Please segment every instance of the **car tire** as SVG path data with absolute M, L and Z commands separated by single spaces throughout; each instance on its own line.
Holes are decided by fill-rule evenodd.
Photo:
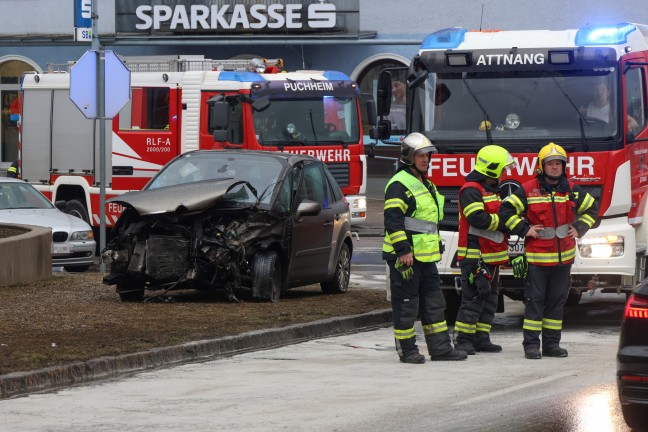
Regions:
M 320 283 L 322 292 L 326 294 L 338 294 L 345 293 L 348 289 L 350 277 L 351 258 L 349 249 L 347 245 L 343 244 L 338 255 L 334 274 L 332 280 Z
M 253 271 L 253 296 L 257 299 L 268 302 L 278 302 L 280 298 L 283 285 L 281 262 L 276 252 L 269 250 L 258 251 L 254 258 Z
M 117 283 L 117 292 L 122 302 L 139 302 L 143 301 L 144 297 L 144 290 L 143 283 L 139 282 L 127 281 L 121 281 Z
M 66 206 L 64 212 L 71 215 L 79 218 L 91 225 L 89 216 L 87 211 L 84 205 L 80 201 L 76 200 L 71 200 L 66 203 Z
M 648 423 L 648 413 L 645 408 L 645 405 L 637 405 L 633 404 L 625 405 L 622 404 L 621 407 L 623 416 L 625 421 L 628 426 L 634 429 L 640 429 L 645 427 Z
M 80 265 L 76 266 L 65 266 L 63 267 L 65 271 L 72 273 L 80 273 L 84 272 L 88 270 L 90 266 L 88 265 Z

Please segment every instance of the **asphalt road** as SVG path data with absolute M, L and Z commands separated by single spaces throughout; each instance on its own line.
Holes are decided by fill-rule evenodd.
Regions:
M 390 327 L 350 335 L 319 339 L 275 349 L 253 352 L 213 361 L 142 373 L 126 378 L 0 402 L 0 432 L 59 432 L 128 430 L 133 431 L 329 431 L 388 432 L 405 429 L 411 431 L 488 431 L 555 432 L 588 431 L 605 432 L 629 430 L 622 421 L 614 382 L 616 346 L 618 342 L 619 320 L 624 304 L 622 296 L 597 294 L 583 299 L 583 304 L 566 312 L 563 344 L 570 352 L 566 359 L 524 360 L 521 342 L 522 304 L 510 301 L 505 314 L 498 314 L 493 331 L 493 340 L 503 345 L 504 351 L 498 354 L 479 353 L 463 362 L 428 362 L 422 365 L 407 365 L 399 363 L 393 347 L 392 331 Z

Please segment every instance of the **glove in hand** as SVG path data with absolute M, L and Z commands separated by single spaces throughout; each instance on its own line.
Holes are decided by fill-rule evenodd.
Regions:
M 413 278 L 414 274 L 414 270 L 412 266 L 407 266 L 401 263 L 400 260 L 396 260 L 395 268 L 400 272 L 404 280 L 409 281 Z
M 515 258 L 511 261 L 512 267 L 512 271 L 515 278 L 521 279 L 525 279 L 527 275 L 528 271 L 528 265 L 526 257 L 522 255 Z

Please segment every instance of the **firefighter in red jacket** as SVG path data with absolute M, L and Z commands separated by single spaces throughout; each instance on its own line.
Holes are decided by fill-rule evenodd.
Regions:
M 567 155 L 562 146 L 550 143 L 541 149 L 538 155 L 538 176 L 525 183 L 513 194 L 508 196 L 502 203 L 499 215 L 509 230 L 514 234 L 525 237 L 526 257 L 528 261 L 528 271 L 525 287 L 525 311 L 523 327 L 525 358 L 530 359 L 539 359 L 543 356 L 552 357 L 567 357 L 568 351 L 560 346 L 563 310 L 569 291 L 571 265 L 575 258 L 577 237 L 581 237 L 594 225 L 598 212 L 598 205 L 590 194 L 568 180 L 565 174 Z
M 504 169 L 516 164 L 507 150 L 497 145 L 486 145 L 477 154 L 474 170 L 466 176 L 466 180 L 459 193 L 459 234 L 457 256 L 461 270 L 462 299 L 455 323 L 455 347 L 471 355 L 477 352 L 501 352 L 502 346 L 491 343 L 490 332 L 498 302 L 497 284 L 499 277 L 499 265 L 508 262 L 508 236 L 503 233 L 504 225 L 498 216 L 501 202 L 498 192 L 498 182 Z
M 444 198 L 426 177 L 431 153 L 436 153 L 436 149 L 428 138 L 420 133 L 412 133 L 403 139 L 401 147 L 401 163 L 396 173 L 386 185 L 384 211 L 385 236 L 383 246 L 383 258 L 388 264 L 396 350 L 401 361 L 405 363 L 420 364 L 425 362 L 425 357 L 419 353 L 416 343 L 415 321 L 420 316 L 430 360 L 465 360 L 468 354 L 453 348 L 445 317 L 445 300 L 440 285 L 440 277 L 435 263 L 439 261 L 443 252 L 439 234 L 439 223 L 443 218 Z

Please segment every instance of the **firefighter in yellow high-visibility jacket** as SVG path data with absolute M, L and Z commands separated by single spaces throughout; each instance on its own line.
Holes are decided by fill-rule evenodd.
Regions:
M 385 235 L 383 246 L 383 258 L 388 263 L 396 350 L 403 363 L 420 364 L 425 363 L 425 358 L 419 351 L 416 342 L 415 320 L 420 316 L 430 360 L 463 360 L 467 358 L 467 353 L 453 348 L 445 317 L 445 300 L 440 285 L 440 278 L 436 265 L 443 252 L 439 232 L 439 223 L 443 216 L 444 198 L 427 178 L 431 152 L 436 154 L 436 149 L 428 138 L 420 133 L 411 133 L 402 141 L 400 166 L 396 173 L 386 185 L 384 211 Z
M 575 258 L 577 237 L 582 237 L 595 223 L 598 213 L 598 203 L 584 189 L 568 180 L 565 174 L 568 159 L 565 150 L 559 145 L 550 143 L 541 149 L 538 155 L 537 176 L 526 183 L 502 202 L 499 215 L 511 233 L 525 237 L 526 257 L 528 261 L 528 270 L 525 287 L 525 312 L 523 326 L 523 344 L 526 359 L 539 359 L 543 356 L 552 357 L 567 357 L 568 351 L 560 346 L 563 312 L 569 290 L 571 266 Z

